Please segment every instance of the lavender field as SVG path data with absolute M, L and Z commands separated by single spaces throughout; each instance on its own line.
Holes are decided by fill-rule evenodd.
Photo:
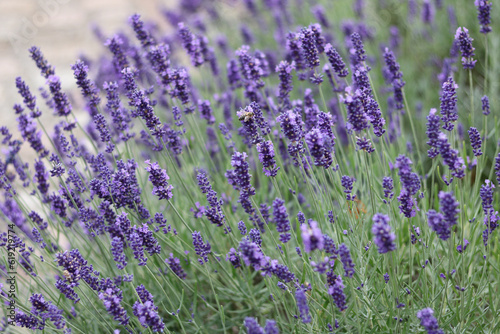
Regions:
M 76 57 L 71 68 L 77 90 L 65 90 L 59 72 L 36 44 L 25 51 L 33 59 L 30 70 L 41 75 L 43 87 L 19 77 L 11 79 L 19 94 L 11 111 L 17 120 L 17 127 L 0 126 L 0 293 L 3 302 L 0 333 L 239 333 L 256 334 L 305 333 L 500 333 L 500 253 L 498 240 L 500 165 L 500 125 L 499 114 L 500 40 L 496 27 L 500 14 L 491 0 L 181 0 L 160 10 L 164 22 L 155 22 L 135 12 L 116 34 L 104 34 L 97 21 L 92 32 L 102 47 Z

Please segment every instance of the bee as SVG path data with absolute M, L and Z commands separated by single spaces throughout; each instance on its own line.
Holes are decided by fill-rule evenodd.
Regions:
M 71 275 L 68 270 L 64 270 L 63 273 L 63 275 L 71 284 L 72 280 L 72 279 Z
M 253 111 L 242 111 L 238 112 L 238 119 L 241 121 L 247 122 L 254 117 L 254 115 Z
M 355 205 L 353 205 L 353 209 L 352 212 L 350 206 L 348 209 L 349 214 L 353 215 L 358 220 L 361 213 L 366 214 L 367 212 L 365 204 L 360 200 L 356 197 L 354 200 Z

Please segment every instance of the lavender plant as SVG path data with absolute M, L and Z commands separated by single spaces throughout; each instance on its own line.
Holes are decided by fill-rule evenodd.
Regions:
M 131 15 L 128 29 L 102 38 L 102 52 L 83 56 L 71 66 L 77 88 L 66 92 L 61 84 L 64 79 L 36 45 L 26 51 L 33 58 L 32 70 L 41 73 L 44 84 L 39 91 L 20 77 L 13 80 L 19 92 L 19 103 L 13 106 L 18 129 L 1 126 L 0 198 L 0 291 L 4 305 L 0 332 L 21 333 L 27 329 L 40 333 L 379 333 L 498 333 L 500 247 L 496 237 L 499 221 L 500 144 L 498 108 L 498 43 L 493 43 L 498 15 L 491 1 L 456 1 L 444 6 L 443 1 L 339 1 L 243 1 L 225 2 L 180 0 L 176 6 L 162 11 L 171 29 L 165 32 L 138 14 Z

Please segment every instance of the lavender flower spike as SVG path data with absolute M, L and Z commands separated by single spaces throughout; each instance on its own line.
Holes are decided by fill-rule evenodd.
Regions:
M 434 231 L 435 231 L 439 238 L 443 240 L 447 240 L 450 236 L 451 235 L 451 231 L 450 227 L 444 219 L 443 215 L 441 213 L 437 212 L 434 210 L 429 210 L 427 214 L 428 218 L 428 224 L 430 228 Z
M 488 96 L 487 97 L 486 95 L 481 98 L 482 104 L 482 110 L 483 114 L 487 116 L 488 115 L 490 114 L 490 102 Z
M 432 147 L 428 151 L 428 157 L 432 159 L 436 157 L 439 153 L 438 148 L 438 139 L 440 131 L 440 117 L 436 114 L 437 110 L 434 108 L 429 111 L 429 116 L 427 116 L 427 129 L 426 133 L 429 139 L 427 142 L 427 144 Z
M 323 235 L 316 221 L 310 221 L 308 226 L 307 224 L 303 224 L 300 226 L 302 234 L 302 239 L 303 239 L 305 251 L 309 253 L 310 252 L 316 249 L 323 249 L 324 245 L 324 240 Z
M 442 116 L 442 120 L 444 124 L 442 128 L 451 132 L 455 126 L 451 123 L 458 121 L 457 102 L 457 95 L 456 90 L 458 89 L 458 85 L 454 81 L 452 77 L 450 77 L 442 84 L 442 91 L 440 99 L 441 102 L 440 107 Z
M 462 54 L 462 64 L 464 69 L 473 69 L 477 61 L 472 58 L 475 54 L 474 51 L 475 49 L 472 44 L 473 39 L 470 37 L 468 29 L 464 27 L 459 27 L 456 32 L 455 36 L 455 40 L 458 42 L 460 50 Z
M 310 323 L 312 319 L 309 313 L 309 308 L 307 302 L 307 298 L 305 292 L 300 288 L 298 288 L 296 292 L 295 297 L 298 309 L 299 309 L 300 315 L 303 322 L 304 323 Z
M 272 141 L 267 141 L 261 142 L 256 145 L 257 150 L 259 154 L 259 159 L 263 166 L 263 171 L 265 175 L 271 177 L 276 177 L 277 173 L 280 168 L 276 166 L 275 153 Z
M 339 248 L 339 252 L 342 264 L 345 272 L 344 276 L 351 278 L 352 278 L 355 272 L 354 268 L 355 264 L 353 263 L 349 249 L 344 243 L 342 243 Z
M 153 184 L 153 190 L 152 194 L 158 197 L 159 200 L 165 199 L 170 200 L 173 196 L 172 192 L 173 186 L 168 184 L 169 178 L 165 170 L 160 168 L 158 163 L 151 163 L 149 159 L 144 162 L 148 165 L 145 169 L 150 173 L 149 177 L 149 181 Z
M 351 42 L 353 47 L 350 51 L 350 52 L 353 57 L 352 59 L 354 60 L 354 65 L 362 64 L 367 58 L 364 48 L 364 46 L 361 37 L 359 33 L 356 32 L 351 35 Z
M 247 334 L 264 334 L 264 332 L 262 328 L 258 323 L 257 319 L 252 317 L 246 317 L 244 322 L 244 326 L 245 324 Z
M 492 31 L 492 28 L 490 27 L 491 19 L 490 13 L 492 5 L 492 2 L 489 0 L 475 0 L 475 6 L 477 7 L 478 17 L 479 22 L 481 26 L 480 32 L 484 34 L 486 34 Z
M 417 318 L 420 319 L 420 325 L 425 328 L 428 334 L 444 334 L 443 330 L 439 328 L 439 325 L 437 319 L 433 316 L 434 312 L 431 308 L 427 308 L 420 310 L 417 314 Z
M 354 201 L 356 195 L 351 195 L 353 187 L 353 183 L 357 180 L 355 178 L 344 175 L 341 179 L 342 186 L 344 187 L 344 193 L 346 193 L 346 199 L 349 201 Z
M 443 214 L 443 218 L 450 228 L 457 224 L 457 216 L 460 211 L 459 208 L 459 203 L 454 197 L 452 192 L 444 192 L 442 191 L 439 193 L 440 209 Z
M 325 45 L 325 54 L 326 54 L 331 65 L 336 74 L 340 77 L 346 77 L 349 73 L 344 62 L 342 58 L 335 48 L 329 43 Z
M 378 248 L 378 252 L 381 254 L 387 253 L 396 249 L 395 238 L 396 240 L 396 235 L 391 232 L 391 228 L 389 224 L 389 216 L 378 213 L 374 215 L 373 220 L 372 232 L 374 236 L 374 242 Z
M 291 235 L 287 232 L 291 229 L 289 218 L 286 209 L 284 200 L 280 199 L 281 198 L 276 198 L 273 202 L 273 209 L 274 221 L 276 224 L 277 231 L 280 232 L 280 239 L 283 243 L 287 243 L 291 239 Z
M 192 233 L 193 243 L 193 244 L 196 254 L 200 256 L 198 260 L 201 265 L 205 264 L 203 263 L 208 263 L 208 256 L 211 252 L 211 246 L 209 242 L 204 243 L 201 235 L 200 232 L 195 231 Z
M 482 143 L 481 137 L 479 132 L 475 127 L 471 127 L 468 131 L 468 133 L 470 140 L 471 145 L 473 149 L 473 152 L 474 156 L 478 156 L 482 155 L 481 147 Z

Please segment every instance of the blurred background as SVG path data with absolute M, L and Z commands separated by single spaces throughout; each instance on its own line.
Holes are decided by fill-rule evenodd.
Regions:
M 39 46 L 49 62 L 56 67 L 56 72 L 61 78 L 63 89 L 70 89 L 75 85 L 72 72 L 70 67 L 81 54 L 92 54 L 92 50 L 103 47 L 92 31 L 93 24 L 97 24 L 105 35 L 108 36 L 120 29 L 130 29 L 127 23 L 128 18 L 134 13 L 139 13 L 145 20 L 153 20 L 160 25 L 168 26 L 159 8 L 171 7 L 175 5 L 176 0 L 87 0 L 83 1 L 75 0 L 0 0 L 0 102 L 0 125 L 11 125 L 15 128 L 15 115 L 11 105 L 21 102 L 15 86 L 15 78 L 20 75 L 30 86 L 35 94 L 37 88 L 45 83 L 34 63 L 29 56 L 28 48 L 33 45 Z

